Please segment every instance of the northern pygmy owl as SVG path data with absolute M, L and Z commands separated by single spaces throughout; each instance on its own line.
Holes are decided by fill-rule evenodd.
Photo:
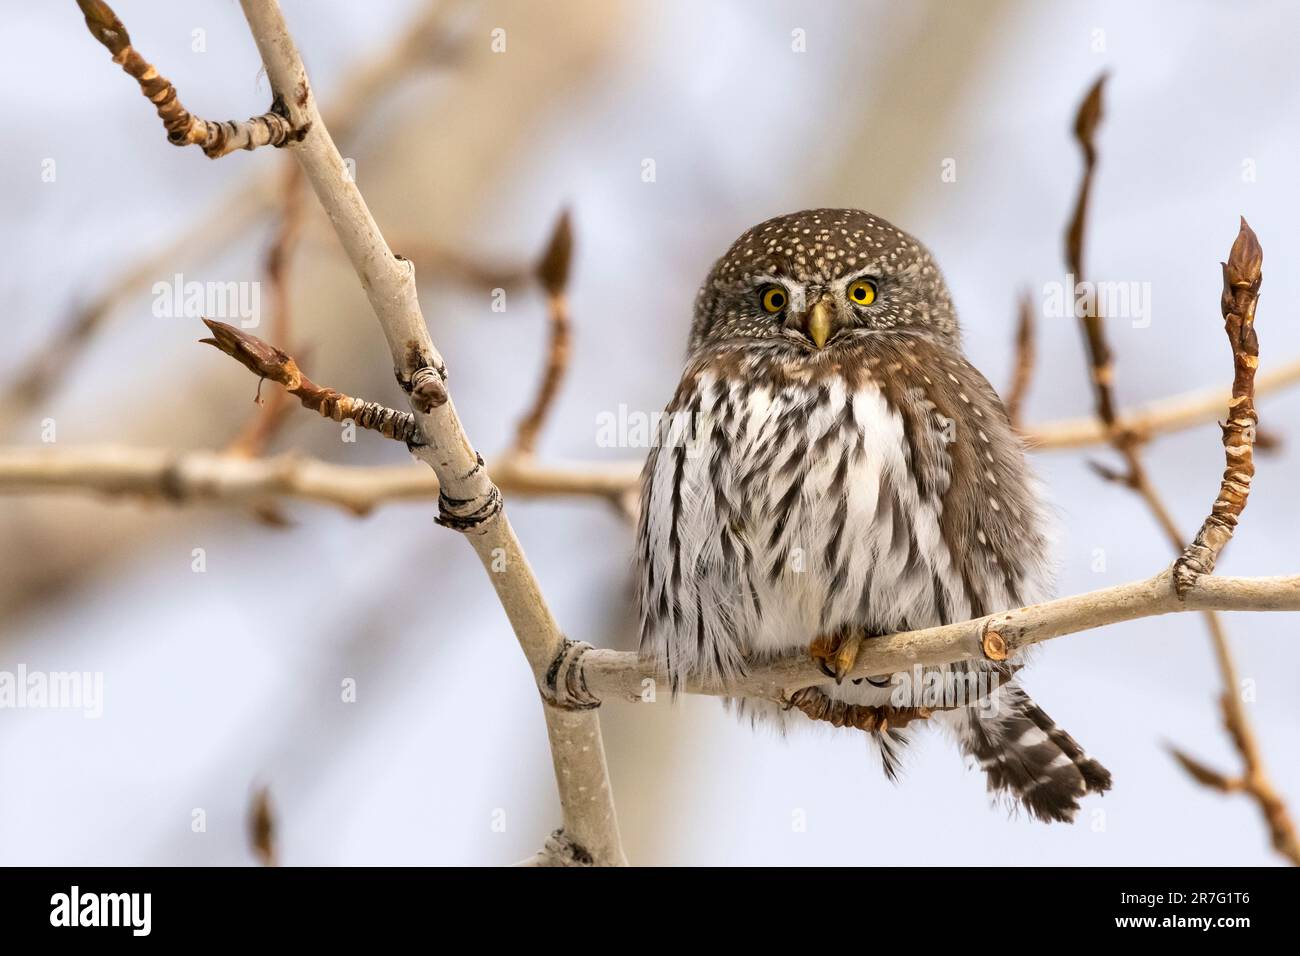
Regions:
M 827 705 L 867 710 L 926 702 L 935 711 L 928 721 L 949 727 L 964 754 L 987 773 L 988 789 L 1043 821 L 1071 820 L 1082 795 L 1107 791 L 1111 775 L 1043 712 L 1014 681 L 1017 664 L 962 663 L 918 673 L 843 680 L 863 642 L 884 634 L 965 620 L 1043 600 L 1050 589 L 1046 508 L 998 394 L 962 354 L 957 318 L 944 280 L 927 250 L 914 238 L 862 210 L 819 209 L 773 218 L 745 232 L 715 265 L 698 293 L 686 367 L 645 467 L 637 549 L 642 654 L 668 673 L 675 691 L 685 679 L 726 680 L 742 674 L 748 664 L 809 648 L 829 677 L 812 691 Z M 771 701 L 736 701 L 742 713 L 788 726 L 812 719 L 804 712 Z M 891 778 L 906 734 L 884 718 L 874 735 Z M 918 686 L 945 689 L 941 700 L 918 700 Z

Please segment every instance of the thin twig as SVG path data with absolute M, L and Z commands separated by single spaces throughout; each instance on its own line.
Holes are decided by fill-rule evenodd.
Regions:
M 1108 480 L 1126 485 L 1144 499 L 1176 549 L 1182 547 L 1182 538 L 1170 513 L 1159 497 L 1147 474 L 1140 453 L 1142 442 L 1136 433 L 1121 428 L 1113 395 L 1113 358 L 1106 336 L 1103 320 L 1094 297 L 1090 307 L 1081 318 L 1085 349 L 1093 385 L 1095 416 L 1107 440 L 1125 461 L 1126 471 L 1116 472 L 1104 466 L 1094 465 L 1099 474 Z M 1104 72 L 1089 89 L 1079 107 L 1075 118 L 1074 133 L 1083 153 L 1084 167 L 1071 218 L 1066 228 L 1065 241 L 1067 267 L 1077 283 L 1085 280 L 1084 255 L 1087 216 L 1097 157 L 1095 134 L 1103 114 L 1102 95 L 1106 78 Z
M 249 837 L 252 848 L 260 863 L 268 868 L 278 866 L 278 860 L 275 843 L 275 819 L 270 800 L 269 788 L 264 786 L 256 791 L 250 806 L 249 817 Z
M 1032 379 L 1036 358 L 1035 318 L 1033 300 L 1029 292 L 1025 291 L 1019 297 L 1015 355 L 1013 373 L 1005 404 L 1012 427 L 1021 428 L 1023 407 Z
M 278 104 L 264 114 L 242 121 L 215 122 L 202 119 L 188 112 L 181 104 L 174 86 L 136 51 L 125 28 L 115 13 L 104 0 L 77 0 L 90 33 L 111 52 L 114 61 L 139 83 L 142 92 L 154 105 L 167 130 L 168 141 L 177 146 L 198 145 L 209 158 L 219 158 L 237 150 L 251 150 L 264 146 L 281 147 L 306 133 L 305 128 L 295 129 L 290 123 L 282 105 Z
M 1254 472 L 1252 448 L 1258 419 L 1254 406 L 1254 379 L 1260 353 L 1253 321 L 1262 279 L 1262 249 L 1256 236 L 1244 219 L 1227 261 L 1222 265 L 1223 281 L 1221 308 L 1234 362 L 1233 397 L 1227 422 L 1221 426 L 1226 462 L 1220 490 L 1210 513 L 1193 542 L 1185 548 L 1171 570 L 1177 592 L 1186 593 L 1201 577 L 1212 573 L 1218 558 L 1231 537 L 1246 505 Z M 1181 764 L 1201 783 L 1227 792 L 1235 790 L 1249 795 L 1258 805 L 1269 829 L 1272 846 L 1294 864 L 1300 866 L 1300 840 L 1285 803 L 1267 775 L 1258 741 L 1241 702 L 1239 675 L 1226 636 L 1220 630 L 1214 634 L 1214 649 L 1225 689 L 1219 700 L 1223 723 L 1243 761 L 1244 772 L 1235 780 L 1205 767 L 1180 751 L 1174 751 Z
M 351 397 L 332 388 L 319 386 L 303 375 L 292 356 L 254 336 L 226 323 L 204 318 L 204 323 L 214 335 L 199 341 L 212 345 L 238 361 L 261 378 L 270 379 L 282 385 L 286 391 L 299 399 L 303 406 L 337 422 L 352 421 L 359 427 L 379 432 L 386 437 L 414 445 L 422 441 L 414 416 L 409 412 L 398 411 L 376 403 Z
M 567 295 L 567 287 L 572 257 L 573 236 L 569 212 L 565 209 L 558 218 L 545 252 L 539 262 L 535 274 L 546 294 L 549 320 L 549 337 L 544 369 L 533 403 L 518 425 L 514 447 L 516 453 L 527 456 L 535 453 L 537 438 L 551 410 L 568 367 L 571 348 L 571 334 Z
M 1102 93 L 1107 76 L 1103 72 L 1088 91 L 1076 115 L 1074 133 L 1084 155 L 1084 169 L 1073 211 L 1066 233 L 1066 259 L 1069 270 L 1078 282 L 1084 277 L 1084 240 L 1087 214 L 1097 159 L 1094 137 L 1102 116 Z M 1107 427 L 1114 427 L 1116 420 L 1112 385 L 1113 379 L 1113 360 L 1105 338 L 1103 322 L 1095 296 L 1082 320 L 1098 416 Z
M 1228 419 L 1221 427 L 1226 463 L 1219 494 L 1208 516 L 1191 544 L 1186 547 L 1174 566 L 1175 583 L 1181 593 L 1200 574 L 1212 573 L 1218 557 L 1230 539 L 1246 504 L 1255 470 L 1252 450 L 1258 418 L 1254 405 L 1254 380 L 1259 361 L 1259 347 L 1254 325 L 1254 318 L 1262 277 L 1262 249 L 1253 231 L 1242 217 L 1239 234 L 1224 264 L 1221 309 L 1234 360 L 1234 378 Z
M 271 339 L 285 344 L 291 341 L 292 313 L 289 279 L 290 265 L 301 231 L 303 189 L 301 167 L 289 157 L 286 166 L 283 187 L 283 199 L 279 224 L 266 256 L 263 269 L 270 293 Z M 254 457 L 263 453 L 271 440 L 286 420 L 291 409 L 287 391 L 276 391 L 251 417 L 227 448 L 233 453 Z
M 1166 748 L 1174 758 L 1193 779 L 1205 786 L 1224 793 L 1235 792 L 1241 790 L 1241 780 L 1230 778 L 1198 761 L 1185 753 L 1172 746 Z

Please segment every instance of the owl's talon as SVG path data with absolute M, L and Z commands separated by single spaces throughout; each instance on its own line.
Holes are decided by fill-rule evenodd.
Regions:
M 863 639 L 860 633 L 854 632 L 847 635 L 840 633 L 830 635 L 819 635 L 809 644 L 809 654 L 824 674 L 841 684 L 854 667 Z
M 832 660 L 832 675 L 838 684 L 842 684 L 844 679 L 852 670 L 856 662 L 863 640 L 862 635 L 858 632 L 853 632 L 843 639 Z
M 819 635 L 810 642 L 809 649 L 809 655 L 823 673 L 832 678 L 835 676 L 830 663 L 837 651 L 840 639 L 838 635 Z

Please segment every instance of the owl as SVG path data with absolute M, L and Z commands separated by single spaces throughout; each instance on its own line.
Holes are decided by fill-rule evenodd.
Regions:
M 736 679 L 751 665 L 799 651 L 814 656 L 828 680 L 812 689 L 824 712 L 924 705 L 929 718 L 901 728 L 882 719 L 871 733 L 891 779 L 913 726 L 939 725 L 950 733 L 969 762 L 983 770 L 992 796 L 1043 821 L 1072 821 L 1083 795 L 1108 791 L 1111 775 L 1036 705 L 1015 680 L 1021 662 L 960 664 L 846 681 L 860 648 L 875 636 L 965 620 L 1043 600 L 1051 587 L 1047 509 L 997 393 L 963 355 L 955 310 L 939 269 L 920 242 L 881 219 L 856 209 L 814 209 L 768 220 L 745 232 L 713 267 L 698 294 L 684 375 L 662 419 L 643 474 L 636 550 L 641 654 L 668 675 L 675 692 L 685 681 Z M 815 723 L 811 709 L 749 699 L 730 702 L 746 717 L 787 728 Z

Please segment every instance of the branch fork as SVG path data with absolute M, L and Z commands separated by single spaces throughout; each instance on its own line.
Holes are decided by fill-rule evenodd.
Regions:
M 177 146 L 198 145 L 209 158 L 218 158 L 238 150 L 252 150 L 263 146 L 282 147 L 302 139 L 307 134 L 308 126 L 294 128 L 284 103 L 278 96 L 267 113 L 241 121 L 213 121 L 205 120 L 187 111 L 181 103 L 175 87 L 133 47 L 127 30 L 109 5 L 101 0 L 77 0 L 90 33 L 111 52 L 113 61 L 137 81 L 143 93 L 153 104 L 166 129 L 168 141 Z
M 425 368 L 445 383 L 444 364 L 432 340 L 416 294 L 413 266 L 392 252 L 355 183 L 346 176 L 340 154 L 318 112 L 304 66 L 276 0 L 240 0 L 274 91 L 294 93 L 285 100 L 295 127 L 311 132 L 292 147 L 356 272 L 389 345 L 397 380 L 409 383 L 408 392 L 437 400 L 411 404 L 421 444 L 412 451 L 438 475 L 444 519 L 450 512 L 460 523 L 473 518 L 473 528 L 459 527 L 485 569 L 539 686 L 564 639 L 501 503 L 500 494 L 469 439 L 450 397 L 444 401 Z M 581 859 L 599 865 L 626 865 L 596 710 L 566 711 L 543 704 L 561 806 L 564 840 L 582 850 Z M 461 504 L 475 509 L 469 514 L 457 510 Z

